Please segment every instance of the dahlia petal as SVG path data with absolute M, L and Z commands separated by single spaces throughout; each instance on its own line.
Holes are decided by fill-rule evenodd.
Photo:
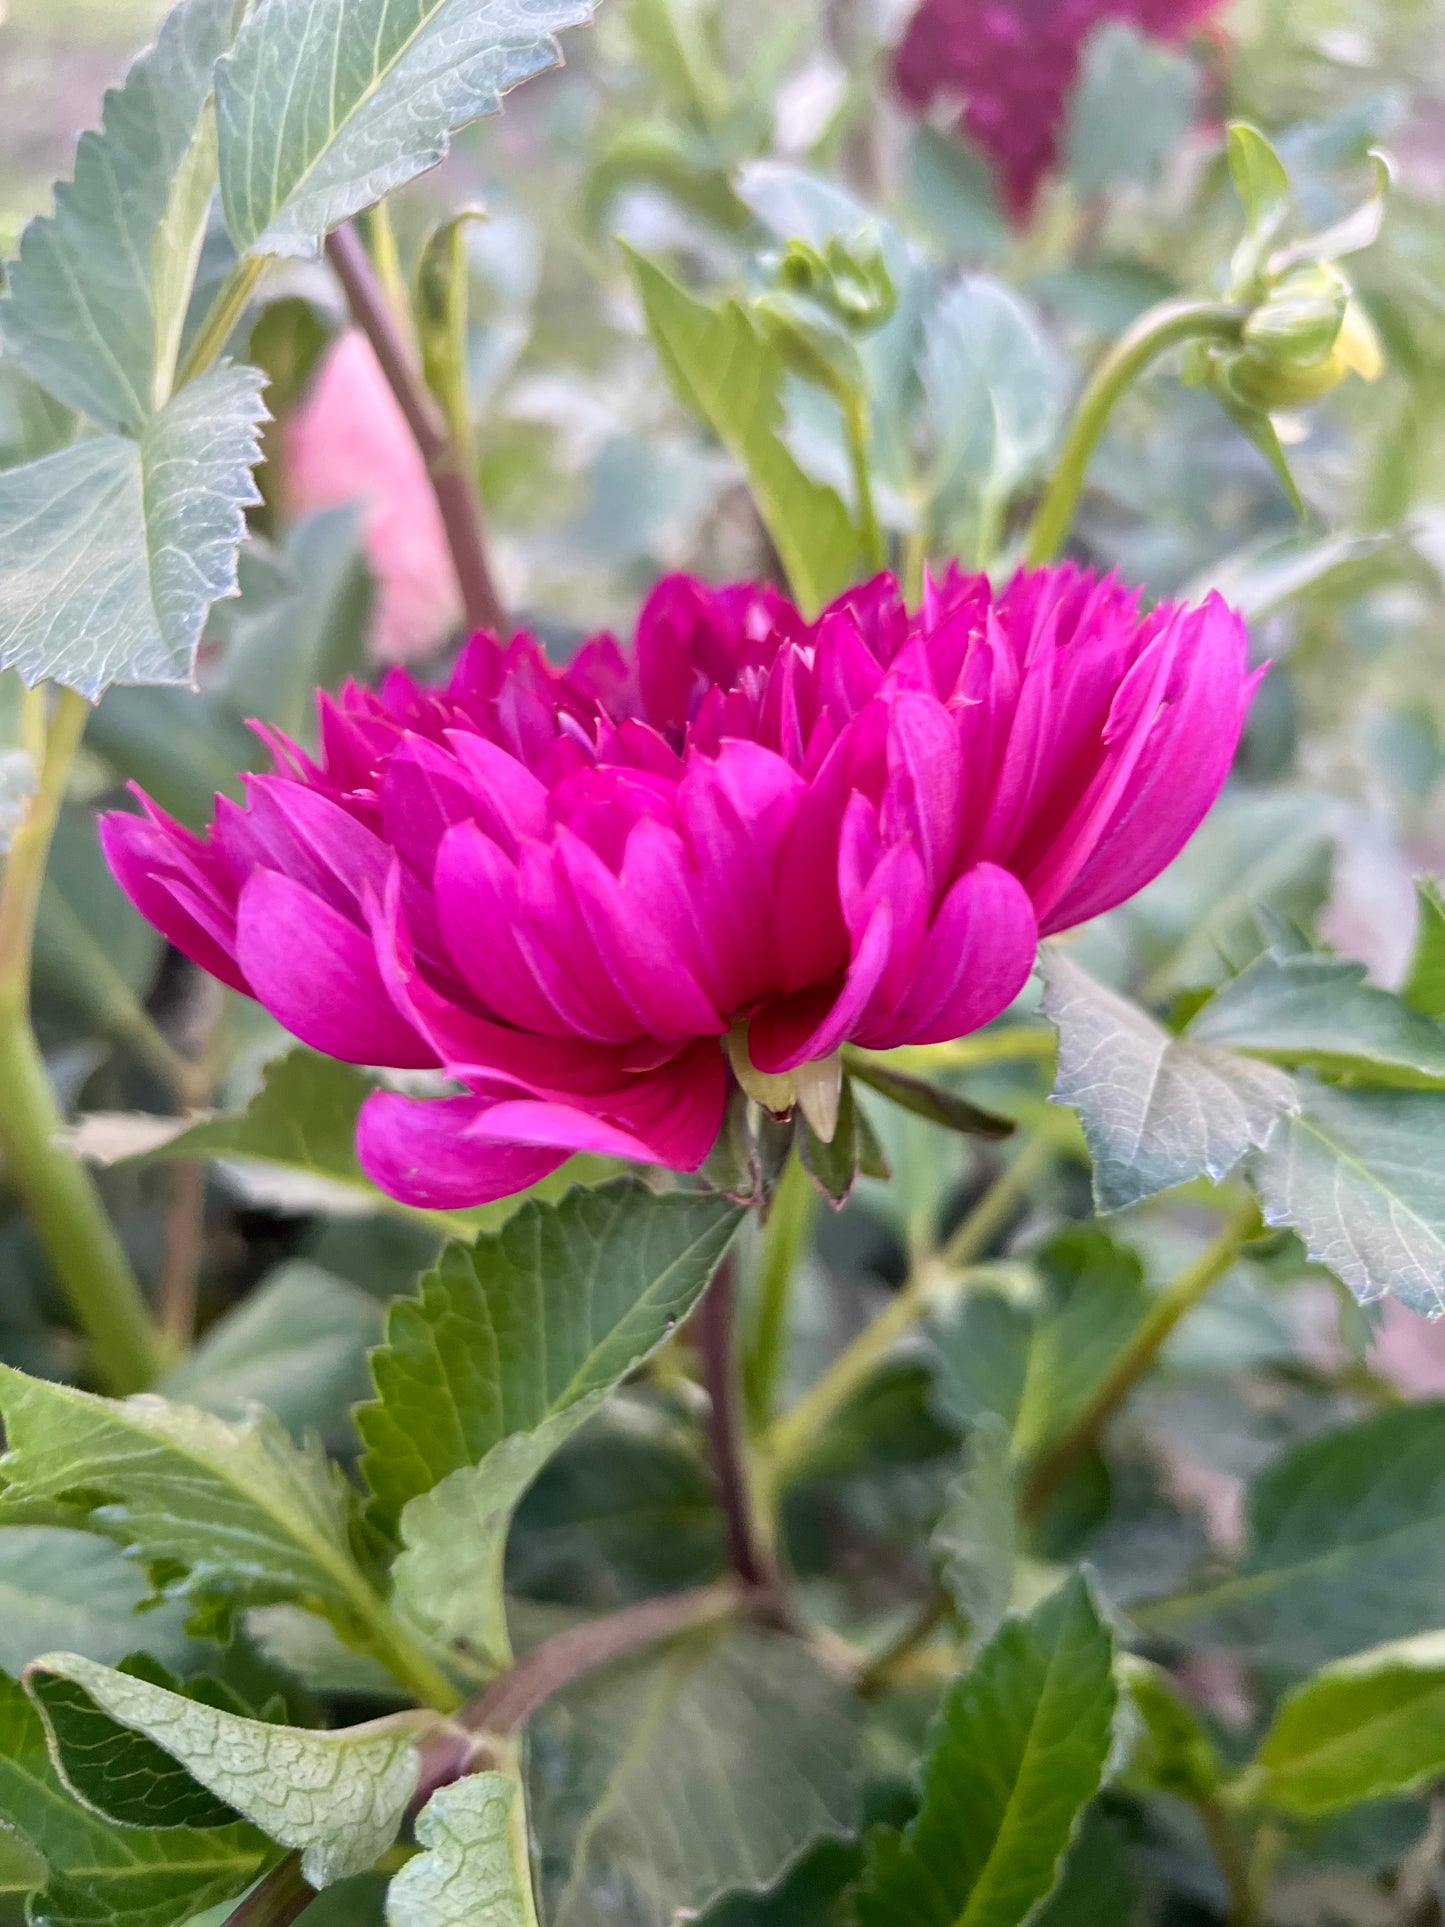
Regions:
M 765 1005 L 749 1023 L 748 1050 L 754 1065 L 765 1074 L 777 1074 L 814 1059 L 828 1056 L 852 1035 L 852 1028 L 862 1015 L 886 968 L 892 936 L 892 916 L 888 903 L 882 903 L 864 932 L 837 994 L 825 1003 L 822 992 Z
M 177 855 L 184 856 L 176 838 L 190 836 L 178 824 L 168 828 L 169 819 L 146 818 L 115 810 L 100 817 L 99 833 L 106 858 L 119 884 L 143 916 L 183 955 L 234 989 L 248 995 L 254 994 L 234 954 L 234 913 L 228 914 L 213 890 L 204 894 L 188 886 L 178 868 Z
M 398 1011 L 384 986 L 368 934 L 290 878 L 260 869 L 248 879 L 240 895 L 237 917 L 237 957 L 254 994 L 285 1028 L 313 1048 L 348 1062 L 415 1068 L 433 1067 L 438 1059 Z
M 418 1101 L 392 1092 L 376 1092 L 365 1101 L 357 1124 L 357 1152 L 364 1172 L 388 1195 L 416 1208 L 438 1210 L 462 1209 L 500 1199 L 530 1186 L 560 1166 L 570 1154 L 565 1148 L 505 1143 L 479 1136 L 472 1127 L 493 1107 L 490 1099 L 471 1096 Z
M 1028 893 L 1013 875 L 995 865 L 981 864 L 965 874 L 951 887 L 929 931 L 906 994 L 886 1017 L 872 1020 L 858 1040 L 873 1048 L 947 1041 L 979 1029 L 1005 1010 L 1026 984 L 1037 951 L 1037 926 Z

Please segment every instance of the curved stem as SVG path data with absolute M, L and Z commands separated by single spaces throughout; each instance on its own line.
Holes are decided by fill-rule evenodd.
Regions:
M 505 637 L 510 631 L 487 555 L 480 507 L 471 477 L 464 472 L 440 411 L 424 383 L 366 251 L 350 224 L 338 228 L 326 241 L 327 255 L 342 285 L 354 320 L 366 335 L 423 458 L 447 537 L 468 623 Z
M 1103 1428 L 1152 1365 L 1177 1324 L 1231 1266 L 1243 1244 L 1258 1233 L 1261 1221 L 1257 1204 L 1252 1197 L 1234 1211 L 1215 1237 L 1155 1300 L 1079 1418 L 1043 1458 L 1027 1482 L 1021 1504 L 1024 1518 L 1036 1518 L 1071 1472 L 1097 1440 Z
M 91 1176 L 78 1159 L 58 1142 L 64 1125 L 29 1018 L 34 933 L 49 852 L 64 793 L 90 708 L 76 692 L 61 690 L 57 694 L 43 752 L 37 789 L 24 822 L 15 832 L 0 893 L 0 1151 L 55 1276 L 91 1345 L 96 1376 L 114 1393 L 143 1390 L 159 1376 L 165 1362 L 164 1347 Z
M 774 1486 L 785 1483 L 805 1455 L 812 1439 L 872 1376 L 892 1348 L 925 1314 L 937 1288 L 973 1261 L 1001 1229 L 1018 1202 L 1054 1155 L 1051 1135 L 1042 1129 L 1022 1148 L 942 1248 L 916 1264 L 908 1282 L 863 1332 L 849 1345 L 792 1408 L 774 1423 L 759 1446 Z
M 1036 513 L 1026 543 L 1026 560 L 1033 565 L 1049 562 L 1059 554 L 1068 535 L 1092 453 L 1117 402 L 1150 363 L 1170 349 L 1194 339 L 1238 340 L 1249 310 L 1222 302 L 1172 301 L 1159 304 L 1140 317 L 1106 353 L 1080 397 L 1053 476 Z
M 742 1584 L 753 1591 L 779 1593 L 779 1581 L 771 1556 L 760 1532 L 749 1480 L 742 1426 L 739 1367 L 734 1316 L 734 1260 L 726 1256 L 705 1293 L 697 1314 L 696 1327 L 709 1406 L 708 1429 L 713 1469 L 726 1522 L 730 1561 Z
M 226 277 L 181 363 L 173 388 L 178 390 L 207 371 L 222 353 L 241 318 L 258 281 L 269 261 L 267 256 L 246 255 L 236 262 Z

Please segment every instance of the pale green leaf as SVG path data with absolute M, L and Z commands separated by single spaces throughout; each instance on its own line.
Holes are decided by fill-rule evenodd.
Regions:
M 1313 1259 L 1333 1270 L 1364 1303 L 1389 1294 L 1431 1317 L 1445 1311 L 1445 1093 L 1438 1091 L 1344 1089 L 1302 1082 L 1303 1108 L 1286 1119 L 1253 1168 L 1268 1224 L 1296 1229 Z
M 396 1594 L 414 1620 L 442 1639 L 466 1642 L 481 1658 L 500 1671 L 511 1658 L 503 1596 L 503 1571 L 508 1533 L 515 1508 L 535 1477 L 563 1442 L 596 1411 L 606 1394 L 600 1389 L 554 1413 L 533 1430 L 510 1434 L 492 1447 L 478 1465 L 462 1467 L 407 1503 L 399 1519 L 403 1550 L 392 1568 Z
M 1236 1790 L 1239 1799 L 1308 1819 L 1372 1801 L 1414 1792 L 1445 1775 L 1445 1667 L 1440 1664 L 1440 1640 L 1433 1636 L 1423 1643 L 1434 1648 L 1434 1664 L 1413 1663 L 1405 1641 L 1399 1649 L 1367 1653 L 1318 1673 L 1285 1697 Z
M 80 137 L 73 181 L 56 189 L 54 214 L 30 222 L 10 273 L 10 293 L 0 312 L 5 344 L 56 396 L 108 428 L 138 432 L 155 409 L 157 372 L 172 366 L 215 174 L 214 137 L 198 136 L 216 62 L 229 37 L 233 0 L 186 0 L 165 21 L 155 47 L 134 65 L 123 86 L 106 98 L 103 131 Z
M 1129 1758 L 1129 1777 L 1147 1788 L 1191 1798 L 1212 1793 L 1225 1774 L 1222 1760 L 1200 1717 L 1163 1668 L 1132 1655 L 1120 1655 L 1116 1669 L 1139 1721 Z
M 665 1339 L 694 1305 L 741 1221 L 742 1212 L 717 1195 L 679 1192 L 659 1197 L 635 1178 L 570 1193 L 555 1207 L 529 1201 L 498 1233 L 482 1237 L 472 1249 L 452 1246 L 422 1283 L 420 1299 L 392 1302 L 385 1346 L 372 1356 L 378 1400 L 359 1409 L 356 1419 L 367 1448 L 362 1465 L 383 1520 L 393 1523 L 406 1503 L 461 1467 L 476 1466 L 508 1434 L 526 1433 L 616 1380 Z
M 766 1889 L 816 1838 L 854 1832 L 858 1821 L 856 1716 L 851 1696 L 796 1640 L 753 1628 L 733 1627 L 689 1636 L 639 1658 L 604 1670 L 551 1701 L 529 1724 L 529 1806 L 541 1853 L 545 1919 L 556 1927 L 667 1927 L 732 1889 Z
M 1257 1478 L 1248 1496 L 1249 1544 L 1237 1574 L 1204 1591 L 1140 1608 L 1130 1613 L 1151 1632 L 1234 1649 L 1297 1674 L 1388 1639 L 1424 1633 L 1445 1624 L 1445 1406 L 1422 1405 L 1386 1411 L 1298 1446 Z
M 0 1675 L 0 1812 L 19 1838 L 42 1858 L 50 1876 L 29 1907 L 34 1927 L 177 1927 L 211 1905 L 225 1902 L 249 1886 L 275 1853 L 263 1837 L 247 1825 L 201 1831 L 179 1828 L 148 1830 L 113 1825 L 79 1804 L 66 1791 L 51 1758 L 41 1717 L 20 1685 Z
M 1168 156 L 1191 130 L 1199 87 L 1199 75 L 1193 63 L 1184 55 L 1122 21 L 1107 21 L 1090 34 L 1083 51 L 1078 80 L 1070 93 L 1064 147 L 1067 177 L 1081 195 L 1089 196 L 1125 183 L 1154 181 Z
M 1009 1428 L 997 1414 L 985 1413 L 974 1423 L 965 1441 L 965 1464 L 950 1486 L 944 1508 L 932 1537 L 932 1549 L 954 1608 L 963 1619 L 972 1646 L 982 1645 L 991 1638 L 1006 1614 L 1012 1595 L 1016 1550 L 1015 1497 Z
M 1093 1157 L 1095 1197 L 1099 1210 L 1114 1211 L 1166 1188 L 1203 1175 L 1222 1181 L 1251 1148 L 1269 1143 L 1281 1115 L 1298 1102 L 1291 1080 L 1281 1071 L 1206 1042 L 1195 1043 L 1191 1030 L 1176 1040 L 1139 1005 L 1096 982 L 1060 946 L 1049 944 L 1040 952 L 1045 989 L 1041 1009 L 1059 1032 L 1059 1054 L 1054 1099 L 1076 1109 Z
M 418 1736 L 434 1715 L 400 1714 L 347 1730 L 321 1731 L 270 1725 L 178 1694 L 148 1681 L 63 1652 L 37 1661 L 37 1668 L 75 1683 L 113 1720 L 147 1737 L 184 1767 L 194 1781 L 249 1820 L 278 1845 L 301 1852 L 303 1873 L 318 1888 L 368 1867 L 394 1842 L 419 1778 Z
M 265 416 L 257 370 L 224 366 L 192 382 L 147 424 L 138 441 L 107 435 L 74 445 L 22 467 L 0 472 L 0 667 L 17 667 L 27 682 L 52 679 L 94 698 L 110 683 L 176 683 L 190 680 L 206 613 L 213 602 L 236 593 L 236 556 L 245 531 L 244 508 L 259 499 L 250 473 L 259 456 L 258 428 Z
M 1431 877 L 1417 879 L 1417 921 L 1415 942 L 1406 979 L 1400 991 L 1402 1001 L 1413 1010 L 1429 1018 L 1445 1019 L 1445 898 L 1438 883 Z
M 108 1664 L 141 1650 L 171 1664 L 186 1660 L 193 1649 L 183 1630 L 183 1611 L 174 1602 L 146 1612 L 139 1610 L 149 1594 L 143 1572 L 114 1545 L 89 1533 L 58 1526 L 17 1525 L 0 1528 L 0 1668 L 14 1675 L 57 1642 Z
M 421 1851 L 391 1880 L 386 1899 L 387 1927 L 535 1927 L 536 1915 L 531 1893 L 524 1822 L 519 1825 L 517 1784 L 504 1773 L 486 1771 L 472 1775 L 436 1792 L 416 1820 L 416 1839 Z
M 1112 1640 L 1083 1579 L 1075 1575 L 1025 1620 L 1006 1621 L 971 1669 L 950 1690 L 931 1730 L 923 1766 L 921 1811 L 902 1832 L 875 1835 L 855 1906 L 862 1927 L 1019 1927 L 1050 1891 L 1083 1809 L 1098 1790 L 1110 1756 L 1116 1699 Z
M 1417 1013 L 1390 992 L 1367 983 L 1365 966 L 1329 956 L 1280 954 L 1269 950 L 1221 989 L 1192 1021 L 1186 1034 L 1191 1043 L 1220 1044 L 1279 1065 L 1300 1066 L 1369 1086 L 1445 1087 L 1445 1026 Z
M 562 58 L 554 33 L 590 18 L 592 0 L 331 0 L 271 0 L 251 11 L 218 69 L 216 84 L 222 202 L 232 239 L 243 252 L 314 257 L 325 233 L 443 158 L 453 130 L 498 108 L 501 94 Z
M 80 1521 L 146 1558 L 178 1570 L 167 1590 L 249 1604 L 304 1598 L 348 1626 L 374 1603 L 348 1549 L 346 1488 L 324 1461 L 293 1446 L 274 1418 L 264 1412 L 237 1424 L 149 1395 L 116 1402 L 0 1367 L 0 1397 L 9 1448 L 3 1466 L 11 1498 L 70 1500 Z
M 680 288 L 653 263 L 634 253 L 632 259 L 652 339 L 679 400 L 707 424 L 747 473 L 760 514 L 781 557 L 792 589 L 805 610 L 813 613 L 856 580 L 864 568 L 859 537 L 837 492 L 807 476 L 781 439 L 784 366 L 736 300 L 715 311 Z

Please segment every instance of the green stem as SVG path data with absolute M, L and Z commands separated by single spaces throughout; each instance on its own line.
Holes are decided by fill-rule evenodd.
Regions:
M 902 587 L 905 603 L 911 610 L 921 606 L 928 547 L 928 530 L 922 518 L 925 511 L 919 510 L 920 522 L 904 539 L 901 564 Z
M 759 1452 L 774 1487 L 784 1484 L 804 1458 L 814 1437 L 874 1374 L 890 1350 L 924 1316 L 938 1288 L 973 1261 L 1001 1229 L 1018 1202 L 1053 1157 L 1054 1145 L 1050 1133 L 1042 1130 L 1023 1147 L 1003 1173 L 993 1183 L 939 1253 L 927 1255 L 916 1264 L 907 1283 L 870 1325 L 843 1351 L 792 1408 L 773 1424 L 760 1443 Z
M 1163 1346 L 1181 1319 L 1231 1266 L 1244 1243 L 1258 1234 L 1261 1216 L 1252 1197 L 1234 1211 L 1215 1237 L 1155 1300 L 1079 1418 L 1038 1464 L 1025 1487 L 1021 1509 L 1026 1520 L 1037 1517 L 1101 1434 L 1105 1425 L 1156 1360 Z
M 177 391 L 207 371 L 223 352 L 243 313 L 269 258 L 265 256 L 245 255 L 236 262 L 224 280 L 180 366 L 174 386 Z
M 869 453 L 870 429 L 866 402 L 856 399 L 843 410 L 852 476 L 860 519 L 864 552 L 870 567 L 876 572 L 886 567 L 887 553 L 873 494 Z
M 515 1790 L 508 1814 L 508 1844 L 515 1888 L 522 1905 L 521 1927 L 539 1927 L 533 1883 L 525 1779 L 521 1769 L 520 1748 L 511 1742 L 495 1746 L 494 1766 L 512 1781 Z
M 1080 397 L 1055 471 L 1034 518 L 1026 543 L 1026 561 L 1036 565 L 1051 561 L 1060 553 L 1070 530 L 1090 459 L 1115 405 L 1150 363 L 1172 348 L 1195 339 L 1238 340 L 1249 310 L 1234 304 L 1199 301 L 1170 301 L 1158 305 L 1142 315 L 1106 353 Z
M 365 1623 L 374 1655 L 419 1702 L 438 1712 L 450 1714 L 462 1706 L 464 1695 L 437 1662 L 418 1644 L 369 1585 L 360 1578 L 347 1588 L 354 1604 Z
M 91 1344 L 96 1375 L 117 1395 L 144 1389 L 158 1377 L 165 1363 L 164 1349 L 133 1274 L 88 1171 L 58 1140 L 64 1126 L 30 1022 L 30 993 L 35 926 L 48 856 L 65 789 L 89 712 L 88 703 L 73 691 L 58 691 L 46 739 L 37 788 L 25 821 L 14 835 L 0 893 L 0 1151 L 57 1280 Z
M 788 1319 L 793 1280 L 811 1234 L 819 1196 L 795 1152 L 791 1155 L 774 1192 L 762 1244 L 755 1290 L 754 1311 L 746 1343 L 743 1367 L 744 1398 L 751 1430 L 756 1434 L 770 1422 L 786 1356 Z
M 1259 1898 L 1247 1856 L 1231 1817 L 1222 1804 L 1215 1797 L 1204 1795 L 1195 1800 L 1213 1854 L 1223 1876 L 1230 1900 L 1229 1927 L 1262 1927 L 1263 1917 L 1258 1904 Z

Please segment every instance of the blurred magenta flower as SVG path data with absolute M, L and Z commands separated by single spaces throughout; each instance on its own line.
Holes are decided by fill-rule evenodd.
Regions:
M 298 514 L 356 503 L 363 509 L 362 542 L 377 588 L 371 653 L 382 662 L 410 661 L 433 652 L 461 623 L 462 605 L 439 511 L 417 446 L 368 342 L 358 331 L 345 333 L 328 351 L 303 402 L 287 425 L 284 449 L 286 506 Z
M 1068 100 L 1078 77 L 1082 47 L 1094 28 L 1107 20 L 1128 23 L 1156 40 L 1175 43 L 1220 6 L 1220 0 L 1013 0 L 921 0 L 895 56 L 895 81 L 904 101 L 921 110 L 939 99 L 963 103 L 961 126 L 994 162 L 1001 200 L 1014 220 L 1027 220 L 1042 180 L 1055 166 Z
M 197 837 L 155 809 L 107 816 L 102 833 L 113 870 L 140 910 L 186 955 L 265 1006 L 306 1044 L 352 1062 L 442 1069 L 466 1094 L 430 1099 L 378 1092 L 362 1113 L 358 1150 L 373 1179 L 407 1203 L 451 1208 L 511 1193 L 583 1150 L 692 1170 L 711 1149 L 724 1112 L 728 1061 L 755 1096 L 825 1119 L 843 1042 L 878 1048 L 956 1038 L 994 1019 L 1026 983 L 1040 936 L 1097 915 L 1135 892 L 1178 853 L 1227 775 L 1251 688 L 1242 622 L 1220 600 L 1141 615 L 1133 592 L 1067 565 L 1018 574 L 1003 592 L 952 568 L 910 615 L 889 575 L 858 587 L 809 625 L 775 589 L 666 579 L 647 601 L 631 655 L 601 636 L 558 671 L 531 640 L 473 639 L 445 690 L 425 690 L 399 669 L 380 688 L 321 698 L 320 762 L 274 737 L 275 773 L 251 778 L 246 808 L 221 798 L 210 836 Z

